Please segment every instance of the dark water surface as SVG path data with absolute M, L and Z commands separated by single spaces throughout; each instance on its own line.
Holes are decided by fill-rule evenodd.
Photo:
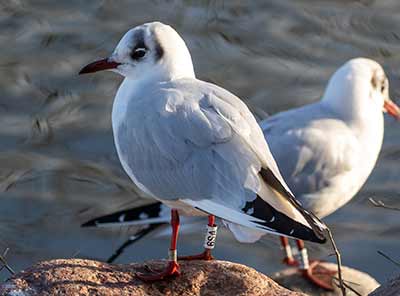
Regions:
M 64 257 L 106 258 L 129 233 L 125 228 L 114 231 L 80 229 L 79 225 L 89 218 L 141 202 L 133 186 L 120 167 L 113 145 L 110 117 L 113 96 L 122 78 L 110 73 L 79 77 L 76 72 L 86 63 L 110 53 L 122 35 L 132 27 L 148 21 L 159 20 L 172 25 L 182 34 L 191 51 L 198 77 L 218 84 L 234 92 L 247 102 L 272 113 L 318 100 L 322 94 L 326 81 L 336 68 L 352 57 L 367 56 L 382 63 L 390 80 L 392 97 L 400 97 L 400 4 L 399 0 L 333 1 L 112 1 L 49 1 L 1 0 L 0 8 L 0 250 L 10 247 L 9 262 L 17 271 L 39 260 Z M 385 142 L 377 166 L 361 192 L 345 207 L 327 219 L 334 231 L 346 265 L 366 271 L 381 281 L 397 271 L 396 266 L 377 254 L 378 249 L 399 260 L 400 213 L 372 207 L 367 201 L 368 197 L 375 196 L 392 205 L 400 205 L 400 124 L 386 117 Z M 227 232 L 218 239 L 217 257 L 248 264 L 266 273 L 280 269 L 280 251 L 274 238 L 252 245 L 242 245 L 235 242 Z M 140 243 L 122 256 L 118 262 L 126 262 L 165 257 L 169 241 L 161 239 L 149 239 Z M 203 233 L 181 237 L 180 253 L 198 252 L 202 244 Z M 311 246 L 312 255 L 324 258 L 331 252 L 328 246 Z M 4 270 L 0 277 L 8 277 Z

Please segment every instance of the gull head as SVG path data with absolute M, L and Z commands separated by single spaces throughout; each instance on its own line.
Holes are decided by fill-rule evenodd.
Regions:
M 176 31 L 171 26 L 158 22 L 154 22 L 141 25 L 131 29 L 121 39 L 113 52 L 109 57 L 95 61 L 82 68 L 79 74 L 91 73 L 104 70 L 109 70 L 117 73 L 131 80 L 145 80 L 149 79 L 160 80 L 169 80 L 179 78 L 194 77 L 194 72 L 191 57 L 188 49 L 184 41 Z
M 380 64 L 373 60 L 365 58 L 356 58 L 348 61 L 335 72 L 331 78 L 324 94 L 322 101 L 328 104 L 338 113 L 347 118 L 352 119 L 362 118 L 369 119 L 375 114 L 386 112 L 400 121 L 400 108 L 390 99 L 389 92 L 389 83 L 384 71 Z

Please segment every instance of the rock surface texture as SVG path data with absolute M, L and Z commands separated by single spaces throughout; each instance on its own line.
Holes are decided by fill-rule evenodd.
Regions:
M 337 296 L 342 295 L 340 288 L 336 287 L 335 291 L 327 291 L 317 287 L 304 279 L 295 268 L 289 268 L 272 275 L 271 278 L 281 285 L 291 290 L 305 293 L 311 296 Z M 376 289 L 380 284 L 373 278 L 367 274 L 358 270 L 344 266 L 343 265 L 342 270 L 344 279 L 347 285 L 354 289 L 357 293 L 355 293 L 349 289 L 346 289 L 346 296 L 355 296 L 359 293 L 361 295 L 367 295 Z M 328 263 L 322 263 L 322 265 L 327 268 L 333 270 L 337 268 L 336 264 Z M 400 289 L 398 294 L 400 296 Z
M 230 295 L 296 296 L 305 295 L 298 292 L 293 292 L 282 287 L 266 276 L 249 267 L 242 265 L 224 261 L 199 261 L 181 262 L 181 277 L 151 284 L 142 282 L 135 277 L 135 272 L 146 272 L 146 266 L 155 270 L 160 269 L 165 265 L 165 261 L 152 261 L 142 264 L 113 265 L 95 261 L 79 259 L 60 259 L 39 263 L 15 275 L 0 286 L 0 295 L 14 296 L 49 295 L 108 295 L 150 295 L 154 296 L 163 295 L 226 295 Z

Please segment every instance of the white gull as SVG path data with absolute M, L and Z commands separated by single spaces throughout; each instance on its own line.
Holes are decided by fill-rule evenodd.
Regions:
M 179 273 L 179 266 L 176 259 L 176 247 L 179 224 L 179 214 L 209 216 L 209 226 L 214 228 L 213 217 L 217 216 L 225 221 L 238 239 L 243 240 L 268 233 L 285 235 L 321 243 L 325 242 L 324 231 L 326 227 L 312 214 L 302 208 L 285 183 L 271 154 L 258 124 L 246 105 L 234 95 L 220 87 L 195 78 L 190 54 L 183 40 L 173 28 L 155 21 L 135 28 L 125 34 L 110 57 L 90 64 L 83 68 L 79 74 L 95 72 L 101 70 L 111 70 L 125 77 L 116 95 L 113 107 L 112 120 L 115 144 L 122 166 L 135 184 L 146 193 L 170 207 L 172 231 L 169 264 L 164 272 L 140 277 L 145 280 L 156 280 Z

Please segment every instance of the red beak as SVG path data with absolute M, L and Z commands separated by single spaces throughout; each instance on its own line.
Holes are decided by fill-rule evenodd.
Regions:
M 398 120 L 400 120 L 400 109 L 394 102 L 389 99 L 386 99 L 384 102 L 384 110 L 389 114 Z
M 84 67 L 80 70 L 79 75 L 83 74 L 92 73 L 99 71 L 113 69 L 117 68 L 120 63 L 119 63 L 112 61 L 111 62 L 108 58 L 104 58 L 106 59 L 99 60 L 89 64 Z

